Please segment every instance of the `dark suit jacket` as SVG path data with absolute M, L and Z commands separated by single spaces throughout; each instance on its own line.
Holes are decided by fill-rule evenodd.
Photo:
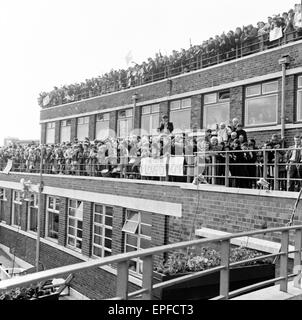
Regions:
M 293 153 L 293 148 L 294 150 L 295 146 L 291 146 L 290 148 L 289 146 L 289 149 L 286 154 L 286 160 L 287 164 L 289 162 L 291 158 Z M 297 153 L 298 151 L 297 162 L 301 162 L 301 150 L 300 151 L 298 148 Z
M 167 124 L 167 128 L 170 132 L 171 133 L 172 133 L 174 129 L 173 124 L 172 122 L 168 122 Z M 159 128 L 159 129 L 161 133 L 164 129 L 164 124 L 162 121 Z

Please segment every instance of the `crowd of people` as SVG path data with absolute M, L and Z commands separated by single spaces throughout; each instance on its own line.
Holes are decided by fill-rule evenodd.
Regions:
M 284 148 L 284 142 L 279 139 L 277 134 L 273 134 L 272 139 L 257 147 L 255 139 L 250 139 L 237 118 L 233 119 L 229 125 L 221 123 L 215 132 L 208 128 L 204 135 L 197 134 L 193 135 L 173 134 L 173 123 L 167 121 L 167 116 L 163 116 L 163 120 L 158 131 L 158 135 L 150 136 L 132 136 L 124 139 L 108 138 L 102 141 L 98 140 L 91 141 L 87 138 L 83 141 L 78 141 L 77 137 L 73 141 L 50 145 L 28 145 L 24 146 L 15 144 L 0 148 L 0 170 L 4 169 L 9 159 L 13 160 L 11 171 L 20 172 L 36 173 L 40 172 L 40 166 L 42 157 L 42 172 L 48 174 L 58 174 L 101 177 L 157 179 L 150 177 L 142 177 L 140 171 L 141 162 L 143 158 L 150 157 L 157 159 L 166 157 L 183 156 L 184 160 L 183 177 L 168 177 L 172 181 L 192 182 L 195 176 L 203 175 L 208 182 L 213 183 L 212 177 L 216 177 L 214 183 L 225 185 L 225 175 L 229 176 L 230 187 L 255 188 L 258 178 L 264 177 L 272 182 L 276 172 L 274 171 L 275 157 L 278 157 L 278 179 L 282 179 L 280 183 L 280 189 L 286 190 L 287 169 L 292 179 L 299 178 L 302 168 L 297 171 L 290 164 L 293 159 L 291 147 L 288 152 L 279 149 Z M 289 187 L 290 191 L 294 191 L 296 182 L 292 181 Z M 230 155 L 227 165 L 226 154 Z M 229 171 L 226 175 L 226 164 Z
M 187 49 L 175 50 L 168 56 L 157 52 L 154 58 L 150 58 L 140 64 L 135 63 L 127 69 L 114 70 L 92 79 L 87 79 L 83 82 L 54 88 L 51 92 L 41 92 L 38 99 L 39 105 L 43 108 L 62 104 L 128 88 L 150 82 L 155 81 L 212 65 L 218 63 L 272 47 L 278 45 L 284 41 L 298 39 L 302 37 L 302 27 L 301 4 L 296 4 L 294 8 L 286 12 L 268 18 L 266 22 L 261 21 L 257 23 L 257 26 L 249 25 L 242 28 L 238 27 L 235 31 L 224 32 L 220 35 L 213 37 L 199 45 L 192 45 Z M 270 36 L 270 32 L 276 28 L 280 30 L 282 37 L 276 41 L 271 41 Z

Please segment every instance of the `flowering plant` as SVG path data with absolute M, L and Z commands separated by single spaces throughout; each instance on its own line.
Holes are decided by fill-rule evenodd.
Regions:
M 189 254 L 182 252 L 173 253 L 165 263 L 161 262 L 155 266 L 155 271 L 165 275 L 170 275 L 182 273 L 202 271 L 215 267 L 220 266 L 221 260 L 221 256 L 219 252 L 211 248 L 202 248 L 200 252 L 192 252 Z M 249 249 L 242 247 L 238 247 L 230 249 L 230 263 L 238 262 L 247 260 L 262 256 L 262 253 L 258 251 Z M 264 259 L 256 261 L 248 262 L 241 265 L 252 265 L 257 264 L 272 263 L 272 261 L 268 259 Z

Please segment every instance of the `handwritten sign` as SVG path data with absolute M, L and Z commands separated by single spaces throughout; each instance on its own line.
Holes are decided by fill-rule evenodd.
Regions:
M 172 176 L 183 176 L 184 161 L 184 157 L 178 156 L 176 157 L 171 157 L 169 161 L 169 169 L 168 174 Z
M 4 174 L 8 174 L 10 171 L 12 167 L 12 165 L 13 163 L 11 159 L 9 159 L 5 168 L 3 171 Z
M 149 158 L 143 158 L 141 161 L 141 169 L 140 167 L 141 175 L 143 176 L 162 177 L 166 177 L 166 167 L 167 159 L 165 158 L 151 158 L 147 157 Z
M 277 28 L 279 27 L 275 27 L 274 29 L 270 31 L 270 42 L 277 40 L 283 37 L 282 27 L 281 29 L 281 27 Z

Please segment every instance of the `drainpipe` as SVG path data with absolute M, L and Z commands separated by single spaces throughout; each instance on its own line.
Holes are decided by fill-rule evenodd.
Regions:
M 282 67 L 282 91 L 281 110 L 281 138 L 283 146 L 281 147 L 284 147 L 285 131 L 285 90 L 286 72 L 286 68 L 287 66 L 290 62 L 290 56 L 288 55 L 283 55 L 281 59 L 279 59 L 279 65 L 283 66 Z
M 135 120 L 136 108 L 136 104 L 138 97 L 139 96 L 135 93 L 132 97 L 133 103 L 133 113 L 132 126 L 132 130 L 135 130 Z

